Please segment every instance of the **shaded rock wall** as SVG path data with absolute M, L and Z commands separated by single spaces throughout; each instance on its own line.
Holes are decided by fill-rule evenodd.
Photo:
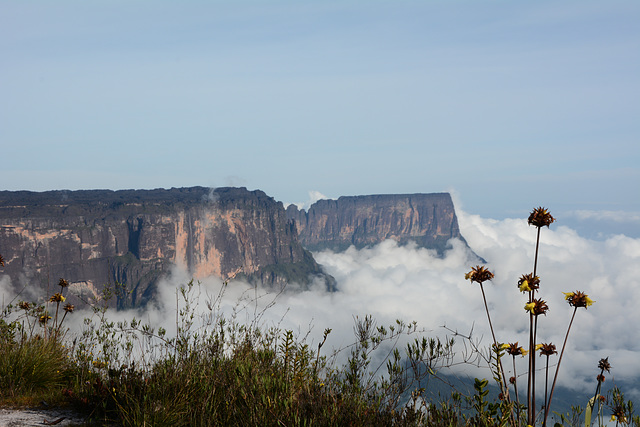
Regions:
M 201 187 L 166 190 L 108 190 L 29 192 L 0 192 L 0 252 L 5 260 L 5 267 L 0 272 L 10 276 L 14 286 L 25 283 L 44 288 L 64 277 L 88 295 L 98 292 L 104 284 L 124 283 L 127 291 L 118 297 L 120 307 L 143 304 L 154 296 L 156 281 L 174 264 L 186 268 L 196 279 L 214 275 L 224 279 L 243 278 L 279 287 L 288 281 L 307 283 L 311 277 L 325 274 L 299 242 L 294 222 L 287 220 L 283 205 L 260 191 L 249 191 L 243 188 L 221 188 L 214 190 Z

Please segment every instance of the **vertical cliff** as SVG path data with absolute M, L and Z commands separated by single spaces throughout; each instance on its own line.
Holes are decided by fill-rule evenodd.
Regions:
M 378 243 L 387 239 L 392 239 L 404 244 L 410 241 L 416 242 L 420 246 L 443 252 L 449 239 L 458 238 L 464 241 L 460 233 L 452 200 L 448 193 L 435 193 L 431 194 L 379 195 L 341 197 L 336 200 L 320 200 L 312 205 L 307 212 L 291 204 L 287 209 L 287 216 L 296 222 L 300 240 L 305 248 L 313 251 L 325 249 L 342 250 L 352 245 L 358 248 Z
M 214 190 L 200 187 L 167 190 L 79 191 L 23 192 L 0 192 L 0 252 L 5 260 L 4 274 L 10 277 L 14 286 L 24 283 L 45 288 L 62 277 L 72 282 L 77 291 L 88 295 L 95 294 L 107 283 L 125 283 L 127 292 L 121 294 L 117 303 L 122 307 L 142 304 L 153 297 L 157 280 L 173 265 L 182 266 L 197 279 L 212 275 L 225 279 L 244 278 L 278 287 L 289 281 L 307 283 L 312 276 L 324 275 L 320 267 L 298 241 L 295 224 L 287 219 L 283 205 L 260 191 L 249 191 L 243 188 L 222 188 Z

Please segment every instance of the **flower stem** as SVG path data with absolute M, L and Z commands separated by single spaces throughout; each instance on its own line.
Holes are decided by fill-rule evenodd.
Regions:
M 549 397 L 546 408 L 545 408 L 543 425 L 546 425 L 546 420 L 548 416 L 549 412 L 550 404 L 553 396 L 560 366 L 565 349 L 571 327 L 575 317 L 576 312 L 578 307 L 574 307 L 574 311 L 571 318 L 567 331 L 557 365 Z
M 515 355 L 513 355 L 513 361 L 514 383 L 514 387 L 516 402 L 516 413 L 517 415 L 516 420 L 518 427 L 519 427 L 520 423 L 520 408 L 518 391 L 517 384 L 517 377 Z
M 535 425 L 535 335 L 534 318 L 533 314 L 530 314 L 530 326 L 529 349 L 529 366 L 527 392 L 528 414 L 528 425 Z M 536 245 L 534 259 L 533 277 L 537 277 L 537 266 L 541 228 L 539 225 L 537 231 Z M 529 304 L 533 301 L 534 290 L 529 292 Z
M 498 344 L 495 335 L 491 320 L 485 293 L 481 282 L 480 287 L 481 290 L 489 324 L 492 335 L 494 346 L 496 350 L 497 359 L 501 376 L 501 382 L 500 386 L 504 393 L 505 399 L 510 402 L 508 389 L 501 360 L 497 352 L 498 348 Z
M 548 380 L 549 360 L 549 355 L 546 355 L 546 359 L 545 378 L 545 391 L 544 404 L 545 412 L 546 414 L 546 409 L 548 405 L 547 396 L 548 398 Z M 543 427 L 546 427 L 546 415 L 545 418 L 543 422 Z

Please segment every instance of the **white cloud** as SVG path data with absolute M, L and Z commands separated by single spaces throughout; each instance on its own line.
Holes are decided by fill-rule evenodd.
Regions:
M 354 316 L 372 315 L 379 325 L 393 324 L 397 318 L 407 322 L 416 321 L 428 336 L 446 336 L 443 325 L 466 334 L 473 327 L 475 337 L 482 337 L 482 345 L 489 347 L 491 338 L 479 286 L 464 280 L 464 275 L 476 261 L 473 254 L 459 241 L 453 240 L 451 249 L 441 259 L 432 251 L 410 245 L 401 247 L 391 240 L 360 251 L 352 248 L 342 253 L 322 252 L 313 255 L 337 281 L 338 292 L 329 293 L 319 284 L 306 291 L 291 290 L 277 296 L 243 283 L 229 283 L 219 308 L 229 315 L 235 311 L 239 313 L 238 320 L 248 321 L 269 306 L 260 319 L 264 326 L 277 326 L 304 335 L 311 328 L 310 339 L 317 344 L 325 328 L 333 328 L 325 349 L 344 347 L 354 342 Z M 584 391 L 594 389 L 597 361 L 609 356 L 615 378 L 636 381 L 640 378 L 640 366 L 636 363 L 640 350 L 640 311 L 635 307 L 640 298 L 640 240 L 619 235 L 600 241 L 585 239 L 569 228 L 555 225 L 541 230 L 540 254 L 537 273 L 541 278 L 540 297 L 548 302 L 550 309 L 547 315 L 539 319 L 538 342 L 553 342 L 560 349 L 573 309 L 565 302 L 563 292 L 582 290 L 597 302 L 591 307 L 578 309 L 559 375 L 559 384 Z M 495 273 L 495 278 L 484 286 L 498 340 L 502 342 L 528 342 L 528 318 L 524 310 L 525 299 L 516 286 L 519 276 L 532 271 L 536 232 L 524 219 L 492 220 L 458 211 L 461 233 L 474 251 L 488 261 L 488 268 Z M 158 304 L 137 317 L 156 326 L 163 325 L 170 333 L 175 330 L 176 285 L 188 282 L 189 276 L 176 269 L 170 278 L 160 285 Z M 219 279 L 210 278 L 202 281 L 198 312 L 207 312 L 205 301 L 219 293 L 222 285 Z M 471 370 L 471 375 L 490 376 L 486 369 L 479 372 Z M 634 389 L 625 391 L 632 395 L 640 393 Z M 134 313 L 117 313 L 123 318 Z M 525 369 L 524 358 L 520 369 Z
M 326 196 L 318 191 L 314 190 L 311 190 L 308 192 L 309 196 L 309 200 L 303 202 L 289 203 L 285 203 L 285 207 L 292 204 L 296 206 L 300 209 L 308 210 L 310 207 L 312 205 L 319 200 L 328 199 L 332 199 Z

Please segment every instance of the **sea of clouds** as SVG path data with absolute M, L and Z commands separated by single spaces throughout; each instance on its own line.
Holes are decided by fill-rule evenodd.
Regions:
M 483 258 L 496 277 L 484 286 L 498 342 L 528 343 L 528 316 L 524 310 L 525 296 L 518 291 L 517 282 L 520 275 L 532 272 L 537 228 L 529 226 L 524 218 L 497 220 L 484 218 L 457 210 L 460 229 L 469 246 L 458 240 L 451 240 L 449 249 L 441 258 L 433 251 L 413 246 L 399 246 L 393 241 L 386 241 L 373 247 L 357 250 L 353 247 L 339 254 L 328 251 L 314 253 L 314 257 L 337 282 L 337 292 L 330 292 L 319 282 L 304 290 L 294 285 L 280 293 L 238 282 L 229 283 L 222 294 L 219 308 L 227 314 L 237 311 L 239 321 L 258 321 L 262 327 L 275 326 L 293 331 L 316 348 L 326 327 L 333 329 L 323 351 L 347 347 L 355 341 L 354 318 L 372 314 L 378 325 L 391 325 L 398 319 L 408 322 L 416 321 L 426 336 L 446 337 L 452 329 L 467 335 L 473 329 L 473 335 L 486 349 L 492 342 L 479 285 L 463 279 L 466 273 Z M 627 397 L 637 399 L 640 393 L 640 367 L 640 247 L 640 239 L 619 234 L 595 240 L 582 237 L 570 227 L 553 225 L 542 229 L 537 272 L 541 279 L 539 297 L 547 301 L 550 309 L 539 321 L 538 342 L 553 342 L 560 351 L 573 310 L 564 299 L 563 292 L 584 291 L 596 302 L 592 307 L 578 309 L 568 342 L 558 380 L 560 385 L 582 392 L 594 390 L 598 361 L 606 356 L 613 365 L 610 380 L 625 380 Z M 176 286 L 190 280 L 184 271 L 175 271 L 159 285 L 159 300 L 145 311 L 112 313 L 118 319 L 137 318 L 154 326 L 163 326 L 171 333 L 175 331 L 176 307 Z M 197 311 L 207 313 L 206 300 L 218 296 L 223 285 L 217 277 L 200 280 Z M 454 368 L 465 375 L 490 377 L 486 365 L 479 368 L 463 365 Z M 519 374 L 526 370 L 526 358 L 519 361 Z
M 241 283 L 230 283 L 225 289 L 221 309 L 227 313 L 240 309 L 239 320 L 252 321 L 258 313 L 262 325 L 290 329 L 302 337 L 307 335 L 314 349 L 326 328 L 333 329 L 323 351 L 347 347 L 355 341 L 353 327 L 355 318 L 371 314 L 379 325 L 392 325 L 398 319 L 408 322 L 416 321 L 426 336 L 447 337 L 452 329 L 466 335 L 473 329 L 473 336 L 487 348 L 492 341 L 479 285 L 464 280 L 464 275 L 483 258 L 496 277 L 484 286 L 498 342 L 528 343 L 528 316 L 524 309 L 525 296 L 518 291 L 517 282 L 521 274 L 532 273 L 537 229 L 528 225 L 525 219 L 494 220 L 458 211 L 461 232 L 469 246 L 455 239 L 442 258 L 430 250 L 413 246 L 399 246 L 393 241 L 386 241 L 373 247 L 357 250 L 353 247 L 342 253 L 327 251 L 314 253 L 314 257 L 337 282 L 337 292 L 329 292 L 318 282 L 305 291 L 296 286 L 279 293 Z M 633 385 L 640 380 L 640 312 L 637 305 L 640 300 L 640 239 L 617 235 L 595 240 L 582 237 L 569 227 L 552 225 L 542 229 L 537 272 L 541 279 L 539 297 L 547 301 L 550 308 L 547 314 L 539 319 L 538 342 L 553 342 L 560 351 L 573 310 L 565 300 L 563 292 L 584 291 L 597 303 L 587 309 L 579 308 L 569 337 L 558 381 L 561 385 L 577 391 L 594 391 L 598 360 L 608 356 L 613 367 L 612 377 Z M 145 314 L 148 320 L 159 324 L 175 318 L 175 283 L 185 283 L 189 278 L 184 272 L 174 271 L 173 276 L 160 286 L 162 304 Z M 219 279 L 210 278 L 201 281 L 201 295 L 216 296 L 222 286 Z M 455 368 L 456 373 L 473 376 L 491 376 L 485 365 L 479 368 L 463 365 Z M 625 390 L 628 397 L 639 398 L 640 386 Z M 526 358 L 519 361 L 519 373 L 526 370 Z

